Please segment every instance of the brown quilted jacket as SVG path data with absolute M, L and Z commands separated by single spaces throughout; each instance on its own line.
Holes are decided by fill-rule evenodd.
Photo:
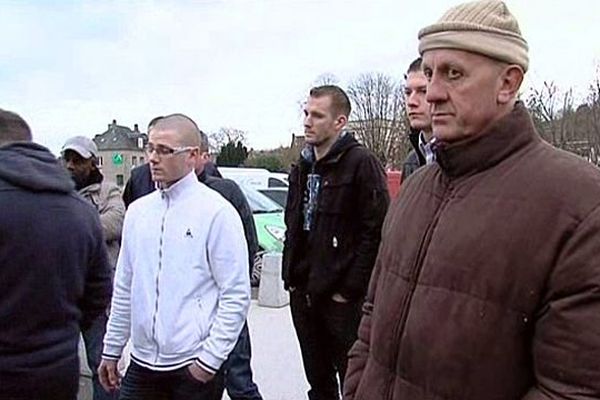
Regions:
M 600 173 L 597 168 L 577 157 L 551 147 L 539 138 L 523 105 L 518 103 L 514 110 L 477 139 L 445 146 L 438 153 L 438 163 L 420 169 L 409 179 L 387 215 L 380 249 L 371 282 L 357 341 L 351 351 L 344 392 L 344 400 L 495 400 L 600 399 Z

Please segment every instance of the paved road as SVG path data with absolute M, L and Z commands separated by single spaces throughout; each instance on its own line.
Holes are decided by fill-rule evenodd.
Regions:
M 300 400 L 305 399 L 308 388 L 303 372 L 299 349 L 291 319 L 289 307 L 277 308 L 269 308 L 261 307 L 253 300 L 249 315 L 249 324 L 253 349 L 252 364 L 256 382 L 265 400 Z M 224 399 L 229 399 L 226 395 Z

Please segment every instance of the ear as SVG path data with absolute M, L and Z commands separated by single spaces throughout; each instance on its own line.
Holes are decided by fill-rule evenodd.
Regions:
M 348 117 L 342 114 L 340 114 L 337 118 L 335 122 L 335 126 L 337 130 L 340 130 L 346 125 L 348 121 Z
M 497 102 L 500 104 L 507 104 L 511 101 L 516 98 L 524 77 L 523 69 L 519 65 L 512 64 L 504 68 L 499 77 L 499 90 L 497 96 Z
M 198 147 L 193 147 L 187 154 L 186 160 L 189 160 L 190 163 L 195 165 L 195 164 L 200 157 L 201 155 Z

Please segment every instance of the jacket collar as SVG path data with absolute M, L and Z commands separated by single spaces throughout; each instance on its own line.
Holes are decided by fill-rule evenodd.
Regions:
M 103 176 L 101 172 L 95 167 L 91 172 L 87 178 L 85 182 L 83 182 L 80 188 L 76 181 L 76 189 L 81 193 L 85 191 L 88 187 L 93 186 L 92 191 L 97 189 L 100 185 L 103 180 Z
M 99 192 L 101 188 L 101 183 L 94 183 L 89 185 L 88 185 L 78 191 L 79 194 L 84 195 L 90 193 Z
M 409 141 L 417 157 L 420 166 L 426 165 L 426 160 L 421 148 L 420 144 L 421 140 L 422 132 L 417 130 L 411 130 L 408 135 Z
M 524 147 L 542 141 L 535 129 L 529 113 L 521 102 L 517 102 L 513 110 L 490 127 L 487 132 L 483 133 L 476 138 L 450 144 L 439 143 L 435 150 L 436 159 L 442 170 L 446 175 L 452 178 L 474 174 L 492 167 L 499 163 Z
M 309 145 L 304 148 L 301 153 L 300 162 L 302 164 L 310 165 L 319 164 L 324 164 L 337 163 L 348 150 L 359 145 L 359 144 L 350 132 L 344 131 L 340 135 L 329 151 L 322 159 L 316 160 L 314 153 L 314 149 Z
M 171 200 L 175 200 L 188 190 L 189 188 L 198 183 L 198 178 L 193 170 L 186 175 L 166 189 L 159 189 L 162 198 L 167 198 Z

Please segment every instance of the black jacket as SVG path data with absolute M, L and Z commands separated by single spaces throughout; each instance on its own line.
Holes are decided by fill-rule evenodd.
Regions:
M 97 211 L 76 193 L 71 178 L 50 152 L 41 146 L 25 141 L 0 147 L 0 382 L 17 373 L 25 374 L 53 369 L 58 366 L 78 362 L 79 330 L 106 310 L 111 296 L 111 269 L 108 261 Z
M 412 149 L 404 160 L 402 170 L 402 180 L 403 182 L 414 172 L 419 168 L 426 164 L 426 159 L 421 150 L 419 146 L 419 138 L 421 133 L 418 131 L 413 131 L 409 133 L 409 140 L 411 144 Z
M 250 269 L 252 269 L 255 255 L 258 250 L 258 241 L 252 211 L 242 191 L 236 183 L 228 179 L 217 178 L 218 171 L 213 165 L 214 171 L 211 171 L 211 177 L 204 172 L 198 177 L 199 181 L 205 184 L 210 188 L 216 191 L 233 205 L 238 212 L 244 227 L 244 231 L 248 247 L 249 263 Z M 126 207 L 137 199 L 150 193 L 155 190 L 155 186 L 152 180 L 149 164 L 145 164 L 135 168 L 131 172 L 131 176 L 127 183 L 123 193 L 123 197 Z
M 364 297 L 376 256 L 381 235 L 381 228 L 389 202 L 384 170 L 374 155 L 347 133 L 340 137 L 326 156 L 313 164 L 303 158 L 292 169 L 289 180 L 290 184 L 285 216 L 287 227 L 283 255 L 283 279 L 287 288 L 294 287 L 306 291 L 314 297 L 339 293 L 350 300 Z M 306 194 L 307 174 L 312 172 L 321 175 L 321 187 L 317 202 L 314 224 L 309 235 L 303 229 L 303 210 Z

